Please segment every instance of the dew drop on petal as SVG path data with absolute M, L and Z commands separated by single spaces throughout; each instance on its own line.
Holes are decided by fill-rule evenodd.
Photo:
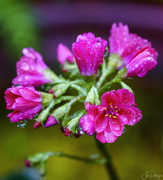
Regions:
M 29 70 L 29 66 L 26 62 L 22 62 L 20 66 L 20 70 L 21 69 L 25 71 L 28 71 Z
M 27 124 L 27 120 L 23 120 L 25 121 L 21 121 L 17 123 L 17 127 L 21 128 L 25 128 Z
M 124 134 L 127 130 L 126 127 L 124 127 L 123 132 Z

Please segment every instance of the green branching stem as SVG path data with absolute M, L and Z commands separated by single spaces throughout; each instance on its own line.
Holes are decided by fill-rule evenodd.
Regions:
M 68 116 L 73 104 L 74 104 L 79 101 L 83 99 L 83 100 L 87 97 L 85 96 L 77 96 L 76 98 L 71 100 L 69 103 L 69 105 L 66 113 L 64 118 L 62 122 L 62 126 L 64 126 L 68 123 L 69 119 Z
M 106 163 L 106 159 L 105 158 L 101 158 L 99 155 L 94 158 L 91 157 L 91 155 L 88 157 L 82 157 L 75 155 L 68 154 L 63 152 L 43 152 L 45 153 L 41 153 L 35 154 L 33 155 L 28 157 L 27 159 L 29 159 L 29 160 L 33 165 L 34 167 L 35 165 L 36 164 L 41 163 L 45 163 L 51 156 L 64 157 L 80 161 L 82 161 L 88 164 L 104 164 Z
M 103 158 L 100 158 L 94 159 L 82 157 L 74 155 L 67 154 L 62 152 L 55 152 L 53 155 L 55 156 L 64 157 L 80 161 L 82 161 L 89 164 L 105 164 L 106 162 L 107 161 Z
M 61 97 L 56 99 L 55 97 L 55 100 L 54 105 L 56 105 L 62 102 L 63 101 L 71 101 L 71 100 L 76 98 L 76 96 L 61 96 Z
M 71 87 L 75 89 L 83 95 L 86 96 L 87 95 L 87 91 L 85 89 L 81 88 L 82 87 L 76 84 L 71 84 Z

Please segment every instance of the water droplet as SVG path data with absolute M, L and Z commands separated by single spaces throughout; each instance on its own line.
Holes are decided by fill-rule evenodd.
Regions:
M 25 127 L 27 124 L 27 120 L 22 121 L 18 122 L 17 127 L 21 128 L 25 128 Z
M 20 84 L 15 84 L 14 87 L 22 86 Z
M 124 127 L 123 132 L 124 134 L 127 130 L 126 127 Z
M 24 62 L 22 62 L 20 66 L 21 69 L 25 71 L 28 71 L 29 70 L 29 66 L 28 63 Z

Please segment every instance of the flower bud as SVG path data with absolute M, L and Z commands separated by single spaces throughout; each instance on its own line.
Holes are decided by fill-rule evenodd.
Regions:
M 41 122 L 39 121 L 35 121 L 33 127 L 35 129 L 41 126 L 42 126 Z
M 71 136 L 72 134 L 75 135 L 76 138 L 83 134 L 83 132 L 81 133 L 79 125 L 79 121 L 82 116 L 83 116 L 83 112 L 81 112 L 78 116 L 69 121 L 67 125 L 66 124 L 65 132 L 65 136 Z
M 44 127 L 46 128 L 54 125 L 60 122 L 58 121 L 54 118 L 54 117 L 50 115 L 45 123 Z
M 107 41 L 99 37 L 95 37 L 94 34 L 89 32 L 90 33 L 84 33 L 83 35 L 79 35 L 76 40 L 76 42 L 72 44 L 72 50 L 81 75 L 86 76 L 90 76 L 96 74 L 100 65 L 103 63 L 103 57 L 104 57 L 107 46 Z
M 25 166 L 27 167 L 31 167 L 31 163 L 27 158 L 24 163 Z

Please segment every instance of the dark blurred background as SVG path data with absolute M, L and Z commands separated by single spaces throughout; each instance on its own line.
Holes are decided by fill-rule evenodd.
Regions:
M 59 124 L 47 129 L 45 128 L 33 129 L 30 121 L 25 129 L 16 128 L 16 124 L 12 124 L 6 116 L 9 112 L 5 110 L 4 91 L 11 86 L 11 81 L 16 75 L 15 63 L 20 59 L 21 53 L 23 47 L 32 47 L 41 53 L 44 58 L 45 63 L 52 69 L 59 72 L 56 60 L 56 50 L 57 46 L 60 42 L 68 46 L 70 49 L 78 34 L 91 31 L 97 36 L 108 39 L 111 26 L 113 22 L 121 22 L 129 26 L 130 32 L 135 33 L 144 38 L 152 42 L 152 47 L 158 51 L 158 64 L 156 68 L 148 73 L 144 78 L 135 78 L 126 82 L 134 89 L 137 103 L 143 114 L 143 119 L 132 127 L 127 126 L 127 132 L 117 139 L 114 144 L 107 144 L 107 148 L 112 156 L 114 164 L 120 178 L 126 180 L 137 180 L 149 170 L 153 170 L 157 175 L 163 175 L 163 120 L 162 116 L 163 88 L 163 0 L 134 0 L 130 1 L 88 0 L 60 0 L 56 1 L 52 0 L 6 0 L 0 2 L 0 59 L 1 64 L 0 69 L 0 85 L 1 107 L 0 146 L 0 176 L 2 180 L 17 179 L 25 179 L 36 180 L 41 179 L 36 171 L 29 169 L 25 169 L 23 164 L 25 157 L 30 154 L 45 151 L 62 151 L 83 156 L 88 156 L 89 154 L 98 152 L 95 146 L 93 137 L 85 135 L 78 139 L 68 138 L 61 133 Z M 55 179 L 58 180 L 66 179 L 70 180 L 97 179 L 107 180 L 107 175 L 103 166 L 99 165 L 88 165 L 73 160 L 62 158 L 54 158 L 49 159 L 47 165 L 48 174 L 44 179 L 51 180 Z

